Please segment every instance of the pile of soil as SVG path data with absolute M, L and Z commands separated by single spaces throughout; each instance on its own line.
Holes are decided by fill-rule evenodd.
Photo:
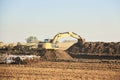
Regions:
M 49 51 L 50 50 L 46 51 L 42 57 L 43 59 L 50 60 L 72 60 L 72 57 L 66 52 L 62 50 L 57 50 Z
M 117 43 L 113 42 L 85 42 L 84 44 L 80 44 L 79 42 L 77 43 L 76 43 L 69 48 L 67 50 L 68 53 L 73 54 L 81 54 L 79 53 L 84 54 L 82 53 L 89 54 L 93 54 L 106 55 L 106 54 L 109 55 L 116 55 L 120 54 L 120 42 L 115 42 Z

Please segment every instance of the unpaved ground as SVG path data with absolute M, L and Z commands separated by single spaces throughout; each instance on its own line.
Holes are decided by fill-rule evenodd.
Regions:
M 1 53 L 18 54 L 30 54 L 43 55 L 41 56 L 43 59 L 47 59 L 48 61 L 45 62 L 45 61 L 31 62 L 25 65 L 20 65 L 10 64 L 0 64 L 0 80 L 120 80 L 120 60 L 119 56 L 117 56 L 118 58 L 117 59 L 109 58 L 109 55 L 107 58 L 101 58 L 99 59 L 101 56 L 101 54 L 106 54 L 110 55 L 110 57 L 117 54 L 120 54 L 120 43 L 105 43 L 96 42 L 92 43 L 86 43 L 83 45 L 77 43 L 75 44 L 70 48 L 67 51 L 74 54 L 75 53 L 91 53 L 96 56 L 97 53 L 98 58 L 94 58 L 94 59 L 83 58 L 79 58 L 72 60 L 75 62 L 49 62 L 48 63 L 49 59 L 64 59 L 69 60 L 73 59 L 69 54 L 63 51 L 46 51 L 45 53 L 41 54 L 42 51 L 40 51 L 36 49 L 29 49 L 28 47 L 24 46 L 17 46 L 13 48 L 5 48 L 4 50 L 0 50 Z M 91 57 L 91 55 L 89 56 Z M 100 56 L 98 56 L 99 54 Z M 103 59 L 107 59 L 105 60 Z M 93 58 L 93 55 L 92 57 Z
M 88 63 L 90 62 L 86 63 L 74 62 L 42 62 L 44 61 L 36 63 L 35 64 L 23 65 L 7 65 L 1 64 L 0 67 L 0 80 L 120 80 L 120 64 L 115 62 L 111 63 Z

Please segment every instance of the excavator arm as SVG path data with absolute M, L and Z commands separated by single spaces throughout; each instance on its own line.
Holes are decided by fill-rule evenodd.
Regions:
M 82 41 L 83 44 L 84 41 L 80 36 L 73 32 L 63 32 L 65 33 L 60 33 L 56 35 L 55 36 L 52 41 L 52 43 L 55 43 L 59 40 L 57 39 L 68 37 L 72 37 L 78 39 L 78 41 Z

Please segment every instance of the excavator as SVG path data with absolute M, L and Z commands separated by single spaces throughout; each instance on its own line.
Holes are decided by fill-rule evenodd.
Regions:
M 55 50 L 59 49 L 59 45 L 58 47 L 56 44 L 58 41 L 58 39 L 68 37 L 72 37 L 78 40 L 79 43 L 84 44 L 85 40 L 85 39 L 73 32 L 62 32 L 64 33 L 59 33 L 56 35 L 55 35 L 53 39 L 45 39 L 44 42 L 40 42 L 38 45 L 38 48 L 49 50 Z

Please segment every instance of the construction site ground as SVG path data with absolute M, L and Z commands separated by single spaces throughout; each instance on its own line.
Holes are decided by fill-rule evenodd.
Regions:
M 36 49 L 31 49 L 27 48 L 24 46 L 18 46 L 11 48 L 7 48 L 3 50 L 1 50 L 1 53 L 18 54 L 27 55 L 34 54 L 42 57 L 38 60 L 28 61 L 27 64 L 0 64 L 0 80 L 120 80 L 120 44 L 119 42 L 115 43 L 113 42 L 109 43 L 99 42 L 86 42 L 84 45 L 82 44 L 77 43 L 73 45 L 65 51 L 61 50 L 48 50 L 44 51 Z
M 120 80 L 120 60 L 106 60 L 106 62 L 101 61 L 101 60 L 82 59 L 78 61 L 80 62 L 59 62 L 43 61 L 39 61 L 33 64 L 22 65 L 14 64 L 10 64 L 6 65 L 4 64 L 0 64 L 0 80 Z

